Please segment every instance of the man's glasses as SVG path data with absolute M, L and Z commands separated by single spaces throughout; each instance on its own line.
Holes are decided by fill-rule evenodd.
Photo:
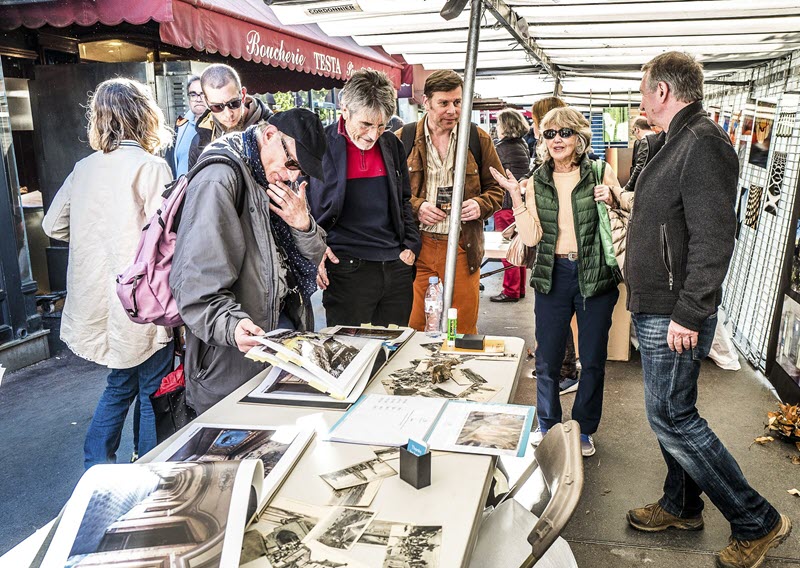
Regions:
M 208 108 L 214 113 L 218 113 L 223 112 L 226 107 L 232 110 L 235 110 L 240 108 L 244 99 L 240 97 L 224 103 L 207 103 Z
M 195 99 L 199 100 L 203 98 L 203 93 L 201 92 L 190 91 L 189 90 L 188 95 L 190 99 Z
M 299 163 L 295 159 L 291 158 L 288 148 L 282 135 L 280 139 L 284 153 L 285 153 L 287 160 L 284 165 L 288 170 L 299 171 L 304 175 L 301 167 Z
M 545 139 L 550 140 L 554 139 L 557 135 L 562 138 L 569 138 L 575 135 L 575 131 L 570 128 L 562 128 L 557 130 L 553 129 L 543 130 L 542 134 Z

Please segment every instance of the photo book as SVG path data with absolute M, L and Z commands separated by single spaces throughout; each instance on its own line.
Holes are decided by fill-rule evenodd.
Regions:
M 193 423 L 150 463 L 95 465 L 84 474 L 58 520 L 40 567 L 129 566 L 180 568 L 187 566 L 238 566 L 246 527 L 267 505 L 304 451 L 314 434 L 313 430 L 294 427 L 237 426 Z
M 404 446 L 410 438 L 426 441 L 431 449 L 453 452 L 524 457 L 526 450 L 535 412 L 535 407 L 509 404 L 496 404 L 423 397 L 404 397 L 372 394 L 363 396 L 331 428 L 326 439 L 330 441 L 381 446 Z
M 75 568 L 85 566 L 126 566 L 172 568 L 191 566 L 223 567 L 239 565 L 245 528 L 256 512 L 264 478 L 262 461 L 257 460 L 223 461 L 130 464 L 106 464 L 93 466 L 83 475 L 62 513 L 40 566 L 47 568 Z
M 254 360 L 268 363 L 286 370 L 294 376 L 307 382 L 310 386 L 339 400 L 346 400 L 364 373 L 369 373 L 381 348 L 382 340 L 355 336 L 335 335 L 310 332 L 298 332 L 280 329 L 257 338 L 261 345 L 251 349 L 245 356 Z
M 193 422 L 180 434 L 178 438 L 156 457 L 153 461 L 173 462 L 196 462 L 231 461 L 252 459 L 259 460 L 263 466 L 263 481 L 257 508 L 261 510 L 280 487 L 308 445 L 314 434 L 314 429 L 291 426 L 272 427 L 268 426 L 236 426 Z
M 346 343 L 353 338 L 357 341 L 379 341 L 384 349 L 378 349 L 371 365 L 367 364 L 364 368 L 347 396 L 343 398 L 333 395 L 312 385 L 307 379 L 297 375 L 281 366 L 274 366 L 260 384 L 243 398 L 240 402 L 257 404 L 312 407 L 339 410 L 346 410 L 361 396 L 371 380 L 414 333 L 414 329 L 397 327 L 351 326 L 336 326 L 322 331 L 336 339 L 343 338 Z M 258 347 L 252 350 L 253 358 L 262 357 L 266 348 Z

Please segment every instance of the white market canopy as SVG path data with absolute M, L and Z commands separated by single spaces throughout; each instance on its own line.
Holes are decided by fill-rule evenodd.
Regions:
M 689 52 L 705 65 L 707 78 L 784 56 L 800 47 L 800 2 L 796 0 L 638 0 L 507 0 L 506 4 L 526 21 L 521 23 L 540 50 L 560 72 L 563 98 L 577 106 L 637 103 L 641 65 L 658 54 L 674 49 Z M 446 0 L 357 0 L 275 1 L 270 6 L 283 25 L 317 23 L 329 36 L 350 36 L 362 46 L 380 46 L 392 55 L 402 55 L 409 64 L 419 64 L 425 69 L 464 69 L 469 21 L 469 8 L 449 22 L 439 14 Z M 500 25 L 490 11 L 485 11 L 480 37 L 475 93 L 483 98 L 500 98 L 511 103 L 528 105 L 537 99 L 554 93 L 555 79 Z

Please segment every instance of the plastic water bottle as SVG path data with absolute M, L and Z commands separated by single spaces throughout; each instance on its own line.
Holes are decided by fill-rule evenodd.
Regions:
M 429 283 L 425 296 L 425 315 L 426 319 L 425 328 L 425 333 L 430 337 L 439 337 L 441 334 L 441 326 L 443 307 L 443 291 L 437 276 L 430 276 Z

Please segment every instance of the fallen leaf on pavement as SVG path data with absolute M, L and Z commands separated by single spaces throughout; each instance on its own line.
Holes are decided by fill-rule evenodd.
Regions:
M 794 488 L 786 491 L 792 495 L 800 497 L 800 492 L 798 489 Z
M 761 436 L 763 437 L 758 437 L 754 439 L 754 443 L 763 444 L 774 441 L 774 438 L 771 436 Z
M 800 456 L 791 456 L 791 463 L 794 465 L 800 465 Z

